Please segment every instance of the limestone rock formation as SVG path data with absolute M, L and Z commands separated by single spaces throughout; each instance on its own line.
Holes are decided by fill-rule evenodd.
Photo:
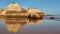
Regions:
M 30 8 L 26 11 L 29 13 L 29 17 L 34 18 L 42 18 L 43 15 L 44 17 L 44 13 L 41 11 L 35 8 Z
M 44 15 L 45 14 L 41 11 L 35 8 L 28 8 L 28 10 L 27 10 L 22 7 L 17 3 L 10 3 L 3 11 L 1 8 L 0 12 L 0 16 L 1 15 L 5 17 L 24 17 L 37 18 L 42 18 Z
M 25 17 L 28 16 L 27 11 L 23 8 L 21 6 L 20 7 L 18 3 L 11 3 L 11 5 L 10 3 L 2 13 L 2 15 L 7 16 L 16 16 L 14 17 L 19 16 Z

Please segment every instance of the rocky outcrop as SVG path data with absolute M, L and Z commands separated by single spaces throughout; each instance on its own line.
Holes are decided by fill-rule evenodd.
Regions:
M 17 17 L 18 16 L 23 17 L 27 17 L 28 15 L 27 11 L 23 8 L 21 6 L 20 7 L 18 3 L 11 3 L 11 5 L 10 3 L 2 13 L 2 15 L 6 16 L 7 17 L 13 17 L 11 16 Z
M 44 15 L 44 13 L 39 10 L 35 8 L 30 8 L 26 11 L 29 13 L 29 17 L 32 18 L 42 18 Z
M 42 18 L 44 15 L 45 14 L 41 11 L 35 8 L 28 8 L 28 10 L 26 10 L 23 8 L 17 3 L 11 3 L 2 11 L 0 10 L 1 15 L 5 17 L 23 17 L 36 18 Z

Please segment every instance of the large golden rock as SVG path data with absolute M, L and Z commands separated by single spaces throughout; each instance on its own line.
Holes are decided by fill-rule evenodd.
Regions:
M 6 16 L 10 16 L 8 17 L 12 16 L 16 17 L 17 16 L 21 16 L 19 17 L 23 16 L 21 17 L 27 17 L 28 15 L 27 11 L 23 8 L 17 3 L 10 3 L 2 13 L 2 15 Z
M 35 8 L 29 8 L 27 12 L 29 13 L 29 17 L 34 18 L 43 18 L 41 17 L 45 14 L 39 10 Z
M 26 10 L 17 3 L 11 3 L 2 11 L 0 10 L 1 15 L 3 15 L 5 17 L 24 17 L 37 18 L 42 18 L 44 15 L 45 14 L 41 11 L 35 8 L 28 8 L 28 10 Z

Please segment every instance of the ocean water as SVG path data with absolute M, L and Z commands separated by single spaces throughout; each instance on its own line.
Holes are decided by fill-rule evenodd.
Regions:
M 46 16 L 42 19 L 34 19 L 22 18 L 1 18 L 0 21 L 0 34 L 60 34 L 60 16 L 52 16 L 56 19 L 50 19 L 51 16 L 46 17 L 48 16 Z

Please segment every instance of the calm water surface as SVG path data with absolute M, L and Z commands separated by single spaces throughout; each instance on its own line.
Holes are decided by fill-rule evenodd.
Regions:
M 1 18 L 0 21 L 0 34 L 60 34 L 60 19 L 51 19 L 53 20 L 49 19 L 34 19 L 22 18 Z

